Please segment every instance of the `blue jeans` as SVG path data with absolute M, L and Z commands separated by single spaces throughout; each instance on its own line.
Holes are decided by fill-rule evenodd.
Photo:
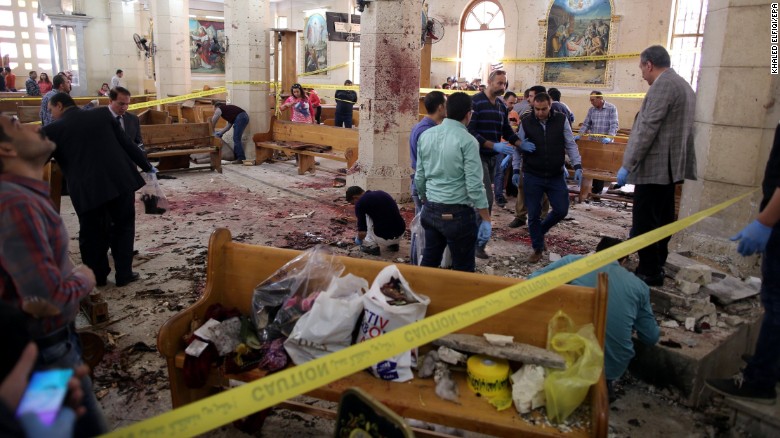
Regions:
M 241 112 L 236 118 L 233 124 L 233 133 L 234 153 L 236 160 L 245 160 L 246 158 L 242 142 L 242 137 L 243 133 L 249 122 L 249 115 L 245 112 Z
M 70 340 L 60 342 L 45 348 L 40 349 L 35 369 L 68 368 L 72 368 L 82 364 L 82 351 L 78 334 L 72 329 L 62 329 L 70 331 Z M 96 399 L 92 386 L 92 382 L 89 376 L 85 376 L 81 382 L 83 393 L 82 405 L 86 408 L 86 413 L 77 419 L 74 429 L 73 437 L 90 437 L 105 434 L 108 429 L 102 410 Z
M 544 235 L 567 215 L 569 205 L 568 188 L 561 174 L 551 177 L 539 177 L 524 171 L 523 178 L 523 187 L 528 215 L 528 226 L 534 252 L 541 252 L 544 247 Z M 543 221 L 540 219 L 542 207 L 542 200 L 545 193 L 548 197 L 551 209 Z
M 419 196 L 417 192 L 415 180 L 414 178 L 415 176 L 413 173 L 411 176 L 410 193 L 415 206 L 415 216 L 419 214 L 422 209 L 422 203 Z
M 495 168 L 497 164 L 497 156 L 490 156 L 480 155 L 483 171 L 483 183 L 488 203 L 488 208 L 491 213 L 494 200 L 494 192 L 492 186 L 495 172 Z
M 466 205 L 452 205 L 429 202 L 425 204 L 421 218 L 422 225 L 425 231 L 425 245 L 421 266 L 436 267 L 440 266 L 445 247 L 449 246 L 452 257 L 452 269 L 460 271 L 475 272 L 475 248 L 477 236 L 476 214 L 474 208 Z
M 776 224 L 772 231 L 762 262 L 762 283 L 760 297 L 765 311 L 754 355 L 744 371 L 744 377 L 748 381 L 771 386 L 775 385 L 778 377 L 777 368 L 780 357 L 780 224 Z
M 507 156 L 504 154 L 498 154 L 496 158 L 494 166 L 495 166 L 493 183 L 494 192 L 494 196 L 495 200 L 504 199 L 504 183 L 505 169 L 501 169 L 501 162 Z

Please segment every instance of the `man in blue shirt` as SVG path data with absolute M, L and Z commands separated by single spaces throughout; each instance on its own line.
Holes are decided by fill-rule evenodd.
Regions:
M 629 258 L 625 257 L 571 281 L 570 284 L 596 288 L 598 273 L 607 273 L 609 279 L 604 361 L 606 378 L 610 388 L 612 382 L 622 376 L 635 353 L 633 348 L 632 333 L 635 330 L 639 341 L 651 346 L 659 341 L 659 329 L 650 304 L 649 287 L 632 273 L 622 266 Z M 583 258 L 583 255 L 568 255 L 531 274 L 528 278 L 532 278 Z M 604 236 L 596 248 L 597 252 L 621 243 L 619 239 Z
M 489 239 L 491 232 L 490 216 L 485 188 L 483 184 L 483 163 L 479 156 L 477 140 L 467 130 L 472 113 L 472 100 L 466 93 L 456 92 L 447 99 L 447 117 L 441 124 L 426 131 L 420 138 L 417 153 L 417 168 L 415 180 L 420 198 L 424 205 L 421 220 L 425 233 L 425 244 L 421 266 L 435 267 L 440 265 L 445 247 L 449 246 L 454 270 L 473 272 L 475 268 L 475 257 L 476 245 L 483 248 Z M 478 225 L 475 209 L 481 218 Z
M 410 134 L 410 141 L 409 139 L 411 166 L 413 171 L 416 171 L 417 153 L 418 141 L 421 134 L 431 128 L 440 124 L 446 116 L 446 110 L 445 106 L 446 100 L 444 93 L 437 91 L 432 91 L 425 96 L 424 101 L 424 105 L 428 114 L 414 126 Z M 416 185 L 414 179 L 416 174 L 412 173 L 411 178 L 411 188 L 410 186 L 411 195 L 415 205 L 415 215 L 419 214 L 421 210 L 422 204 L 417 193 Z
M 355 206 L 355 212 L 358 222 L 358 235 L 355 240 L 356 244 L 361 246 L 362 251 L 371 255 L 380 255 L 379 245 L 385 245 L 390 252 L 398 251 L 400 238 L 405 231 L 406 225 L 395 201 L 389 194 L 383 191 L 364 191 L 360 186 L 350 186 L 346 192 L 346 201 Z
M 504 94 L 507 83 L 506 71 L 501 70 L 495 70 L 489 74 L 487 89 L 473 96 L 472 107 L 473 112 L 468 125 L 468 130 L 478 141 L 483 173 L 483 182 L 488 202 L 488 210 L 492 210 L 494 195 L 492 187 L 496 167 L 505 156 L 512 154 L 521 141 L 510 125 L 506 106 L 500 97 Z M 484 259 L 488 258 L 484 245 L 476 249 L 476 256 Z

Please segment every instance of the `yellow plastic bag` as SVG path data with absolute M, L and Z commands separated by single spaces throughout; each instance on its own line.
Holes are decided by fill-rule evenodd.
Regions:
M 563 356 L 566 361 L 566 370 L 548 370 L 547 376 L 544 383 L 547 416 L 552 421 L 558 423 L 565 421 L 584 400 L 590 387 L 598 381 L 602 373 L 604 358 L 603 352 L 596 337 L 593 324 L 587 324 L 581 327 L 575 333 L 573 321 L 560 310 L 551 320 L 548 327 L 548 349 L 557 352 Z

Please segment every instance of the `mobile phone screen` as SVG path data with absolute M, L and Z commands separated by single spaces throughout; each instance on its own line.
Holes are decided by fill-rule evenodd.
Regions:
M 39 371 L 34 372 L 17 410 L 17 417 L 30 412 L 36 413 L 41 423 L 48 426 L 54 422 L 67 392 L 68 382 L 73 373 L 73 369 L 51 369 L 53 370 Z

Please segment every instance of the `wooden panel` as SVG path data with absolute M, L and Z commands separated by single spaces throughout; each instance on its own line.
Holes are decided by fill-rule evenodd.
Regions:
M 582 158 L 582 165 L 585 170 L 596 170 L 614 172 L 616 173 L 621 167 L 625 149 L 625 145 L 613 143 L 604 144 L 600 142 L 581 139 L 577 141 L 579 151 Z
M 40 105 L 36 106 L 17 106 L 17 116 L 21 123 L 28 123 L 33 122 L 40 121 Z
M 141 133 L 144 145 L 148 148 L 151 145 L 159 145 L 180 142 L 184 140 L 198 139 L 198 144 L 210 145 L 211 132 L 207 123 L 188 123 L 186 124 L 156 125 L 142 125 L 141 129 Z
M 138 114 L 139 120 L 141 125 L 151 125 L 170 124 L 172 123 L 172 119 L 170 115 L 167 111 L 160 111 L 149 108 L 150 109 L 144 109 Z
M 280 121 L 276 120 L 272 126 L 273 139 L 277 141 L 295 141 L 325 145 L 333 147 L 334 150 L 345 151 L 349 148 L 358 148 L 358 131 L 341 128 L 322 125 L 317 125 L 297 123 L 289 121 Z

